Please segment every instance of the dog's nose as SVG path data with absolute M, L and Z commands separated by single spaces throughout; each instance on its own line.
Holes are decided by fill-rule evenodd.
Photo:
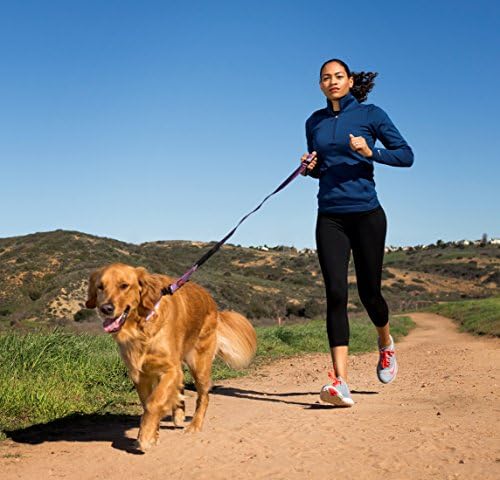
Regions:
M 112 303 L 106 303 L 108 304 L 104 304 L 100 307 L 100 311 L 105 315 L 110 316 L 112 315 L 114 311 L 114 307 Z

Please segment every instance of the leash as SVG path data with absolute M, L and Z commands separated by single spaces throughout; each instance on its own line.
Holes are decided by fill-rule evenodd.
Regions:
M 193 273 L 221 248 L 221 247 L 234 233 L 241 224 L 251 215 L 261 208 L 261 207 L 268 199 L 282 190 L 294 180 L 299 174 L 303 174 L 312 159 L 312 155 L 309 155 L 306 160 L 283 181 L 273 192 L 266 196 L 258 206 L 242 218 L 235 227 L 218 242 L 196 262 L 179 278 L 173 283 L 161 290 L 161 296 L 154 306 L 153 310 L 148 315 L 145 320 L 148 320 L 155 314 L 163 296 L 172 295 L 187 282 L 188 282 Z

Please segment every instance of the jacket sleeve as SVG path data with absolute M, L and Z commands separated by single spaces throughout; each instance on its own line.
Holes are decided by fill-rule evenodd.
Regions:
M 385 111 L 378 107 L 374 106 L 372 113 L 372 125 L 374 129 L 376 137 L 381 141 L 386 149 L 376 148 L 373 149 L 373 155 L 371 159 L 376 162 L 392 166 L 405 167 L 409 167 L 413 164 L 414 158 L 413 152 L 411 148 L 404 139 Z
M 312 142 L 312 136 L 311 129 L 309 121 L 307 121 L 306 124 L 306 131 L 307 149 L 308 153 L 310 153 L 314 150 Z M 312 170 L 307 170 L 307 175 L 312 177 L 315 178 L 319 178 L 320 174 L 319 167 L 320 162 L 319 157 L 315 166 Z

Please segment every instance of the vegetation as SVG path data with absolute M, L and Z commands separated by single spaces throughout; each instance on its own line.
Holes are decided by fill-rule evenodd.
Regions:
M 91 331 L 100 329 L 96 315 L 84 308 L 87 283 L 90 272 L 94 269 L 115 261 L 148 268 L 151 272 L 164 273 L 176 277 L 182 274 L 214 244 L 183 241 L 160 241 L 136 245 L 77 232 L 59 230 L 17 237 L 0 239 L 0 329 L 7 330 L 15 329 L 28 330 L 46 324 L 50 329 L 57 325 L 79 331 Z M 243 248 L 235 245 L 226 245 L 194 275 L 193 280 L 207 288 L 222 309 L 234 309 L 246 315 L 257 325 L 275 324 L 278 318 L 285 318 L 289 321 L 306 321 L 325 311 L 324 289 L 320 269 L 315 251 L 308 249 L 300 251 L 292 247 Z M 383 272 L 383 291 L 391 311 L 397 313 L 430 306 L 439 301 L 450 301 L 499 295 L 500 245 L 489 244 L 467 245 L 441 242 L 433 246 L 394 251 L 386 254 Z M 349 307 L 352 313 L 364 311 L 356 290 L 354 265 L 351 261 L 349 269 Z
M 23 334 L 11 333 L 0 336 L 0 432 L 25 428 L 31 425 L 51 421 L 77 412 L 86 414 L 99 413 L 139 414 L 140 410 L 137 396 L 112 338 L 106 335 L 77 334 L 56 330 L 48 334 L 34 333 Z M 258 354 L 252 368 L 277 357 L 315 352 L 328 352 L 328 347 L 324 322 L 317 320 L 300 325 L 267 327 L 258 327 Z M 355 353 L 372 350 L 376 344 L 375 330 L 368 319 L 362 317 L 351 323 L 351 351 Z M 248 373 L 231 370 L 220 361 L 216 361 L 213 374 L 214 381 Z M 406 335 L 413 323 L 407 318 L 393 318 L 391 322 L 395 336 Z M 188 374 L 186 380 L 190 381 Z
M 459 323 L 462 330 L 472 333 L 500 336 L 500 297 L 496 297 L 487 299 L 452 302 L 435 305 L 427 310 L 453 319 Z

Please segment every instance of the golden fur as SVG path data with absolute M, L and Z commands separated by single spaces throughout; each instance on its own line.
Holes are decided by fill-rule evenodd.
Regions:
M 173 295 L 164 296 L 154 316 L 149 320 L 145 319 L 161 296 L 161 289 L 173 283 L 174 279 L 163 275 L 151 274 L 141 267 L 136 268 L 122 264 L 113 264 L 94 271 L 90 277 L 86 307 L 97 308 L 106 325 L 117 319 L 128 309 L 128 315 L 120 329 L 113 334 L 137 391 L 144 409 L 138 439 L 138 447 L 144 451 L 158 442 L 160 419 L 171 411 L 175 425 L 182 425 L 185 415 L 183 396 L 183 379 L 182 362 L 186 363 L 193 377 L 198 395 L 194 417 L 187 430 L 196 432 L 201 429 L 208 404 L 208 393 L 211 386 L 211 367 L 216 353 L 233 368 L 242 368 L 248 365 L 254 356 L 256 348 L 256 334 L 250 322 L 237 312 L 218 311 L 214 300 L 202 286 L 189 282 Z

